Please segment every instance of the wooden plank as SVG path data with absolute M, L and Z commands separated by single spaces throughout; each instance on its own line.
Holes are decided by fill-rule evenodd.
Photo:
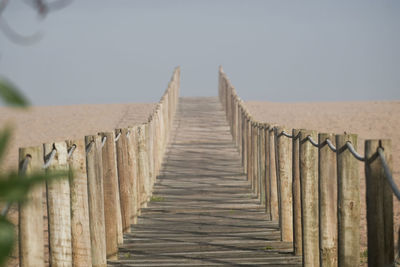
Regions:
M 89 216 L 88 191 L 86 163 L 86 154 L 84 140 L 66 140 L 68 150 L 72 149 L 75 147 L 73 152 L 68 159 L 69 171 L 70 169 L 69 178 L 70 186 L 71 208 L 71 234 L 73 265 L 76 266 L 92 266 L 91 249 L 90 235 Z
M 43 186 L 38 186 L 29 192 L 27 196 L 29 201 L 19 205 L 19 225 L 18 223 L 19 231 L 19 261 L 21 267 L 31 267 L 29 266 L 39 267 L 44 266 L 44 257 L 43 212 L 42 202 Z M 19 149 L 19 173 L 23 172 L 23 163 L 28 156 L 28 162 L 25 173 L 28 175 L 35 173 L 42 172 L 43 162 L 43 147 L 28 147 Z

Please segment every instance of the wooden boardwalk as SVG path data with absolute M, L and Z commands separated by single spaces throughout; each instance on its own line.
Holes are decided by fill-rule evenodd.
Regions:
M 292 243 L 281 242 L 278 222 L 269 220 L 257 198 L 251 191 L 251 187 L 243 171 L 239 154 L 233 143 L 225 115 L 217 98 L 181 98 L 169 146 L 160 176 L 155 184 L 152 200 L 142 212 L 137 224 L 132 226 L 132 232 L 124 235 L 124 244 L 119 248 L 119 261 L 109 261 L 109 266 L 213 266 L 218 265 L 301 266 L 301 257 L 292 256 Z

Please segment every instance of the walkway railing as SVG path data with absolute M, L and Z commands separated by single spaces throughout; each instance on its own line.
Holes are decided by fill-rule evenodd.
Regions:
M 54 170 L 71 171 L 68 179 L 47 183 L 45 187 L 36 187 L 29 195 L 29 202 L 19 206 L 19 266 L 45 266 L 45 262 L 49 262 L 52 266 L 107 266 L 107 259 L 116 259 L 119 245 L 123 243 L 123 233 L 130 232 L 130 225 L 135 223 L 142 208 L 146 206 L 152 194 L 152 187 L 159 172 L 169 136 L 178 101 L 180 82 L 180 69 L 176 68 L 167 89 L 146 123 L 136 126 L 117 129 L 113 132 L 102 132 L 97 135 L 86 136 L 80 140 L 70 140 L 46 144 L 41 147 L 28 147 L 19 149 L 20 172 L 27 173 Z M 44 236 L 44 225 L 48 225 L 48 241 Z M 7 214 L 10 204 L 1 213 Z M 48 221 L 43 219 L 47 212 Z
M 359 161 L 365 165 L 368 242 L 368 266 L 393 266 L 395 259 L 393 224 L 393 193 L 400 200 L 400 192 L 393 180 L 391 168 L 392 161 L 390 140 L 365 140 L 365 157 L 357 153 L 357 134 L 331 134 L 302 129 L 291 129 L 258 121 L 254 119 L 221 68 L 219 72 L 219 97 L 224 107 L 234 140 L 241 154 L 243 166 L 254 191 L 258 196 L 272 220 L 279 220 L 282 241 L 293 242 L 294 254 L 303 256 L 303 266 L 358 266 L 360 262 L 360 192 Z

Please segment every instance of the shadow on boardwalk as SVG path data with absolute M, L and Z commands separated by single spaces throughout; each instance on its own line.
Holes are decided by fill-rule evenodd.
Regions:
M 270 221 L 258 199 L 251 191 L 251 187 L 244 174 L 239 155 L 235 147 L 221 106 L 216 98 L 181 98 L 174 129 L 161 173 L 154 187 L 153 196 L 154 201 L 149 203 L 148 208 L 143 210 L 137 225 L 132 225 L 132 233 L 125 235 L 124 242 L 119 251 L 119 261 L 108 262 L 110 266 L 189 266 L 240 265 L 301 266 L 301 258 L 292 255 L 292 243 L 280 242 L 280 234 L 277 221 Z

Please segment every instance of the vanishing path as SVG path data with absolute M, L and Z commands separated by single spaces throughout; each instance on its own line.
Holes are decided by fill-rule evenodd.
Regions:
M 233 143 L 224 112 L 217 98 L 181 98 L 179 105 L 169 146 L 161 173 L 155 185 L 152 200 L 139 217 L 138 224 L 132 226 L 132 233 L 125 234 L 124 245 L 120 246 L 119 261 L 108 263 L 112 266 L 189 266 L 240 265 L 301 266 L 301 258 L 292 256 L 292 243 L 280 242 L 280 234 L 277 221 L 270 221 L 256 197 L 251 191 L 251 187 L 242 169 L 239 154 Z

